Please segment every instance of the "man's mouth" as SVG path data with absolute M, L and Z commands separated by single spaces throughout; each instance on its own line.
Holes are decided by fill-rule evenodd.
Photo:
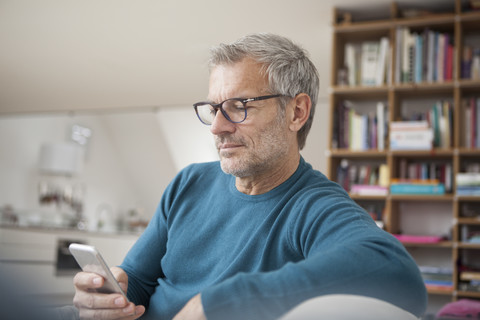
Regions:
M 239 148 L 244 147 L 244 143 L 243 143 L 240 141 L 235 141 L 224 139 L 218 139 L 216 142 L 217 150 L 220 152 L 228 152 L 233 151 Z
M 218 147 L 219 150 L 229 150 L 241 147 L 242 146 L 241 144 L 231 143 L 221 143 L 223 144 L 219 144 Z

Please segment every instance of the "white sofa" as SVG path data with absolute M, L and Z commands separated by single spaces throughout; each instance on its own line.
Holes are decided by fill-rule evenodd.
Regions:
M 419 320 L 412 314 L 392 304 L 378 299 L 367 297 L 351 295 L 327 295 L 313 298 L 304 302 L 293 309 L 278 320 Z

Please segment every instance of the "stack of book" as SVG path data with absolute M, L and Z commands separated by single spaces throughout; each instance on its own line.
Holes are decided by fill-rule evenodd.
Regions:
M 445 185 L 439 182 L 439 180 L 433 179 L 392 179 L 392 183 L 390 185 L 390 193 L 393 195 L 445 195 Z
M 384 102 L 379 102 L 375 105 L 371 106 L 375 111 L 370 112 L 367 114 L 362 114 L 356 111 L 354 103 L 349 101 L 342 101 L 335 110 L 334 117 L 334 125 L 332 141 L 333 148 L 343 148 L 358 151 L 362 151 L 371 149 L 384 150 L 387 124 L 386 120 L 388 116 Z
M 459 287 L 461 290 L 468 291 L 473 291 L 480 292 L 480 271 L 474 271 L 468 270 L 470 271 L 461 271 L 460 274 L 460 280 Z
M 351 86 L 356 86 L 360 85 L 365 86 L 379 86 L 387 83 L 390 60 L 391 55 L 389 45 L 389 40 L 387 37 L 383 37 L 378 41 L 368 41 L 360 43 L 346 43 L 345 48 L 345 55 L 344 64 L 347 71 L 347 84 Z
M 444 291 L 448 292 L 453 290 L 453 272 L 452 268 L 447 268 L 428 266 L 419 266 L 420 271 L 426 287 L 429 289 L 433 289 L 437 291 Z
M 394 179 L 393 182 L 397 183 L 402 181 L 412 183 L 431 183 L 435 184 L 440 183 L 445 186 L 445 191 L 449 193 L 453 191 L 453 172 L 452 163 L 447 162 L 443 163 L 439 162 L 415 161 L 409 161 L 402 157 L 399 162 L 399 175 L 397 180 Z
M 388 195 L 388 168 L 386 164 L 375 165 L 351 163 L 349 160 L 343 159 L 337 169 L 337 181 L 345 190 L 353 194 L 362 195 Z
M 390 150 L 428 150 L 432 148 L 433 138 L 433 132 L 429 125 L 428 121 L 396 121 L 390 123 Z
M 480 98 L 473 98 L 462 99 L 462 103 L 464 107 L 465 117 L 465 147 L 470 148 L 480 148 L 480 132 L 479 128 L 480 122 Z
M 407 118 L 403 118 L 403 121 L 427 121 L 429 126 L 433 132 L 433 147 L 446 148 L 450 148 L 453 140 L 453 102 L 444 100 L 446 101 L 436 101 L 433 106 L 426 111 L 422 112 L 415 111 Z
M 396 31 L 396 63 L 395 67 L 396 81 L 398 83 L 440 82 L 445 81 L 451 81 L 453 78 L 453 62 L 454 50 L 453 37 L 451 34 L 438 32 L 426 29 L 421 33 L 411 32 L 408 27 L 399 27 Z
M 395 121 L 390 124 L 390 148 L 393 150 L 420 150 L 431 149 L 432 147 L 443 148 L 450 148 L 453 140 L 453 109 L 451 101 L 437 101 L 427 112 L 415 112 L 409 118 L 402 121 Z M 471 128 L 476 128 L 475 123 L 471 123 Z M 466 113 L 467 119 L 471 119 Z M 476 120 L 480 121 L 480 115 L 478 119 Z M 480 112 L 480 104 L 478 107 Z M 480 137 L 477 139 L 480 141 Z
M 465 173 L 456 173 L 456 194 L 460 196 L 480 196 L 480 173 L 472 172 Z

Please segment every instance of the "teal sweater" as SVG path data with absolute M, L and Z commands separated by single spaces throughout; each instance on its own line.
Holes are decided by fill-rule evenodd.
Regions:
M 129 252 L 121 266 L 129 276 L 128 298 L 147 307 L 146 319 L 171 319 L 193 295 L 201 293 L 203 308 L 208 319 L 275 319 L 303 301 L 319 295 L 344 293 L 375 297 L 389 302 L 420 316 L 426 308 L 426 291 L 415 263 L 400 243 L 389 234 L 379 228 L 365 211 L 351 200 L 345 191 L 301 159 L 298 169 L 287 181 L 265 194 L 252 196 L 241 193 L 235 188 L 235 178 L 222 172 L 218 162 L 191 165 L 178 174 L 165 191 L 158 208 L 148 227 Z

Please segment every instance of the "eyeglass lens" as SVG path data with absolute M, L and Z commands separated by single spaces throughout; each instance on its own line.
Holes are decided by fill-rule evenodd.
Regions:
M 224 101 L 221 108 L 224 116 L 229 120 L 236 123 L 244 121 L 246 117 L 246 109 L 241 101 L 232 99 Z M 213 106 L 210 104 L 203 104 L 196 106 L 198 116 L 203 123 L 208 124 L 212 123 L 219 108 L 218 106 Z

